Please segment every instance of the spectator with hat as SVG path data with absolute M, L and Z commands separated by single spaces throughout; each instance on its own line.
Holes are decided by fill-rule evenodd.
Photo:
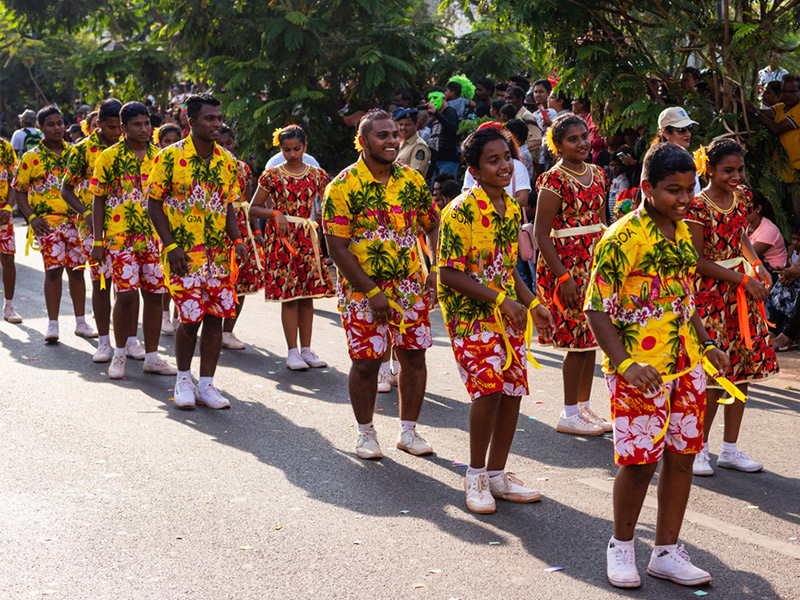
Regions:
M 43 137 L 42 133 L 36 126 L 36 112 L 30 109 L 26 109 L 19 115 L 20 127 L 13 134 L 11 140 L 11 144 L 16 154 L 20 157 L 26 152 L 36 147 Z

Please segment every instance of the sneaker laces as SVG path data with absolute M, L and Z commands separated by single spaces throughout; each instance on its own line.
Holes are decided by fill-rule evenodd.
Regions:
M 488 481 L 489 479 L 488 474 L 486 477 L 482 477 L 483 473 L 479 473 L 470 486 L 472 488 L 480 495 L 481 495 L 489 490 L 489 486 Z
M 366 431 L 360 431 L 359 434 L 358 445 L 359 447 L 365 444 L 370 441 L 377 441 L 377 436 L 376 432 L 374 428 Z
M 691 564 L 690 558 L 687 553 L 683 544 L 682 544 L 674 550 L 671 554 L 676 558 L 686 562 L 687 563 Z
M 162 358 L 160 356 L 156 356 L 152 361 L 147 361 L 147 366 L 154 368 L 164 368 L 169 366 L 167 362 Z
M 184 391 L 192 391 L 193 384 L 189 378 L 183 378 L 178 381 L 176 385 L 175 392 L 178 393 Z M 189 390 L 184 390 L 185 386 L 189 388 Z
M 122 355 L 115 354 L 113 358 L 113 365 L 120 366 L 125 364 L 126 362 L 125 357 L 126 356 Z
M 634 559 L 634 552 L 630 548 L 623 546 L 619 545 L 615 545 L 612 549 L 615 562 L 617 566 L 621 566 L 628 565 L 632 563 Z

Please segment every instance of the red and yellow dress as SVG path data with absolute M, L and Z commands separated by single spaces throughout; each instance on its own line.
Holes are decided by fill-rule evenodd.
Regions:
M 330 180 L 329 175 L 321 169 L 306 164 L 303 174 L 293 175 L 281 165 L 264 171 L 259 179 L 259 186 L 263 188 L 271 199 L 275 209 L 283 213 L 290 221 L 289 233 L 284 238 L 278 237 L 273 220 L 268 220 L 265 225 L 266 256 L 267 266 L 265 280 L 265 299 L 269 301 L 287 301 L 307 298 L 334 297 L 334 285 L 327 267 L 322 258 L 319 247 L 312 237 L 322 235 L 316 229 L 312 216 L 314 201 L 317 196 L 322 197 Z M 303 222 L 292 222 L 291 218 L 303 219 Z
M 233 204 L 241 239 L 246 247 L 246 256 L 242 259 L 237 259 L 238 273 L 234 292 L 238 295 L 246 295 L 256 293 L 264 287 L 266 265 L 264 249 L 256 243 L 249 222 L 249 203 L 244 200 L 244 191 L 250 189 L 251 171 L 249 165 L 243 161 L 237 159 L 239 185 L 243 195 Z
M 739 309 L 737 305 L 737 286 L 715 278 L 698 275 L 696 279 L 696 297 L 697 311 L 709 335 L 730 358 L 730 380 L 737 383 L 765 380 L 778 374 L 779 368 L 774 350 L 767 338 L 768 328 L 761 315 L 758 301 L 745 292 L 751 349 L 739 325 Z M 733 271 L 755 276 L 753 269 L 744 257 L 742 249 L 742 236 L 746 232 L 747 222 L 746 218 L 752 204 L 752 194 L 746 189 L 741 187 L 734 192 L 732 206 L 725 210 L 721 209 L 703 192 L 695 198 L 685 219 L 703 225 L 704 246 L 703 257 Z M 721 389 L 714 380 L 708 378 L 707 387 Z
M 594 249 L 605 227 L 600 218 L 604 212 L 608 185 L 608 179 L 603 169 L 595 165 L 586 165 L 592 172 L 592 182 L 586 187 L 574 176 L 558 165 L 539 176 L 536 186 L 537 191 L 547 190 L 557 195 L 561 200 L 561 206 L 552 226 L 551 237 L 560 260 L 578 286 L 580 303 L 578 309 L 560 308 L 554 296 L 558 280 L 540 252 L 537 265 L 537 295 L 550 310 L 555 322 L 555 331 L 552 344 L 555 348 L 571 351 L 589 351 L 598 347 L 581 308 L 583 304 L 591 272 Z

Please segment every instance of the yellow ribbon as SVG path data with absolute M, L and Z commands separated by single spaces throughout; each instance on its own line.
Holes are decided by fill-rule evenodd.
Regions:
M 98 266 L 100 273 L 100 280 L 101 284 L 100 286 L 101 290 L 106 290 L 106 278 L 102 269 L 99 263 L 95 261 L 90 261 L 85 264 L 74 268 L 73 270 L 84 270 L 88 268 L 94 266 Z
M 531 348 L 534 329 L 533 317 L 532 316 L 532 310 L 540 303 L 538 299 L 533 301 L 528 309 L 526 329 L 524 338 L 527 358 L 532 367 L 536 369 L 542 369 L 542 367 L 534 357 L 531 352 Z
M 285 219 L 290 223 L 303 226 L 311 239 L 315 257 L 315 263 L 320 279 L 324 281 L 323 271 L 321 265 L 321 256 L 318 235 L 316 229 L 318 225 L 316 222 L 309 219 L 288 215 L 284 215 Z M 402 313 L 402 309 L 397 308 Z
M 176 285 L 172 285 L 170 282 L 170 269 L 168 257 L 169 252 L 174 249 L 178 248 L 178 243 L 172 243 L 164 248 L 162 259 L 162 268 L 166 289 L 171 292 L 179 287 Z
M 399 329 L 402 335 L 405 335 L 406 330 L 412 325 L 405 322 L 404 312 L 403 308 L 396 302 L 387 296 L 387 299 L 391 307 L 395 310 L 400 313 L 400 322 L 398 323 L 391 321 L 388 322 Z
M 32 248 L 37 251 L 41 250 L 34 245 L 34 233 L 33 228 L 30 223 L 28 226 L 28 231 L 25 249 L 25 256 L 29 256 L 29 250 Z

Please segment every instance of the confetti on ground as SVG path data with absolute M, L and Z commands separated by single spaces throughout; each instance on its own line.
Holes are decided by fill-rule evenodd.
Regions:
M 549 466 L 545 466 L 547 465 L 543 466 L 543 469 L 550 469 L 553 467 Z
M 208 439 L 211 440 L 217 440 L 217 437 L 211 436 L 209 436 Z
M 456 467 L 460 467 L 467 466 L 466 464 L 461 462 L 453 461 L 452 464 L 452 466 Z
M 746 508 L 751 509 L 758 509 L 759 507 L 755 505 L 750 505 Z
M 708 595 L 708 593 L 702 590 L 698 590 L 694 592 L 694 595 L 699 596 L 704 596 Z
M 363 519 L 364 517 L 364 515 L 355 515 L 354 518 L 357 519 Z
M 377 410 L 378 412 L 382 412 L 385 410 L 381 408 L 378 408 Z
M 536 481 L 549 481 L 549 478 L 547 477 L 541 477 L 536 479 L 538 480 Z
M 614 481 L 615 479 L 615 477 L 607 477 L 607 480 L 610 481 Z
M 411 511 L 407 510 L 400 510 L 399 513 L 402 514 L 407 514 Z
M 430 574 L 441 574 L 443 570 L 439 569 L 431 569 L 427 572 Z
M 523 432 L 526 430 L 523 428 L 518 428 L 517 427 L 516 432 Z
M 29 357 L 26 359 L 31 360 L 38 360 L 38 358 L 34 357 Z
M 799 539 L 796 537 L 788 537 L 789 541 L 796 541 Z
M 276 524 L 274 529 L 277 531 L 281 530 L 283 527 L 284 526 L 280 524 Z
M 489 545 L 500 545 L 500 542 L 498 541 L 492 541 L 494 542 L 489 542 Z
M 528 420 L 537 420 L 537 418 L 532 416 L 530 416 L 529 415 Z
M 420 589 L 425 587 L 424 584 L 416 584 L 412 586 L 414 590 L 415 589 Z
M 174 388 L 171 388 L 167 389 L 167 391 L 172 392 L 174 391 Z
M 239 550 L 248 551 L 246 550 L 250 550 L 253 548 L 250 546 L 243 546 L 239 548 Z
M 67 371 L 68 374 L 74 374 L 74 371 Z
M 361 545 L 362 543 L 362 541 L 360 540 L 356 540 L 352 543 L 356 545 Z
M 543 404 L 543 401 L 535 401 L 535 404 Z
M 549 567 L 544 569 L 545 572 L 554 572 L 559 571 L 564 569 L 563 567 L 557 566 L 552 566 L 554 567 Z

